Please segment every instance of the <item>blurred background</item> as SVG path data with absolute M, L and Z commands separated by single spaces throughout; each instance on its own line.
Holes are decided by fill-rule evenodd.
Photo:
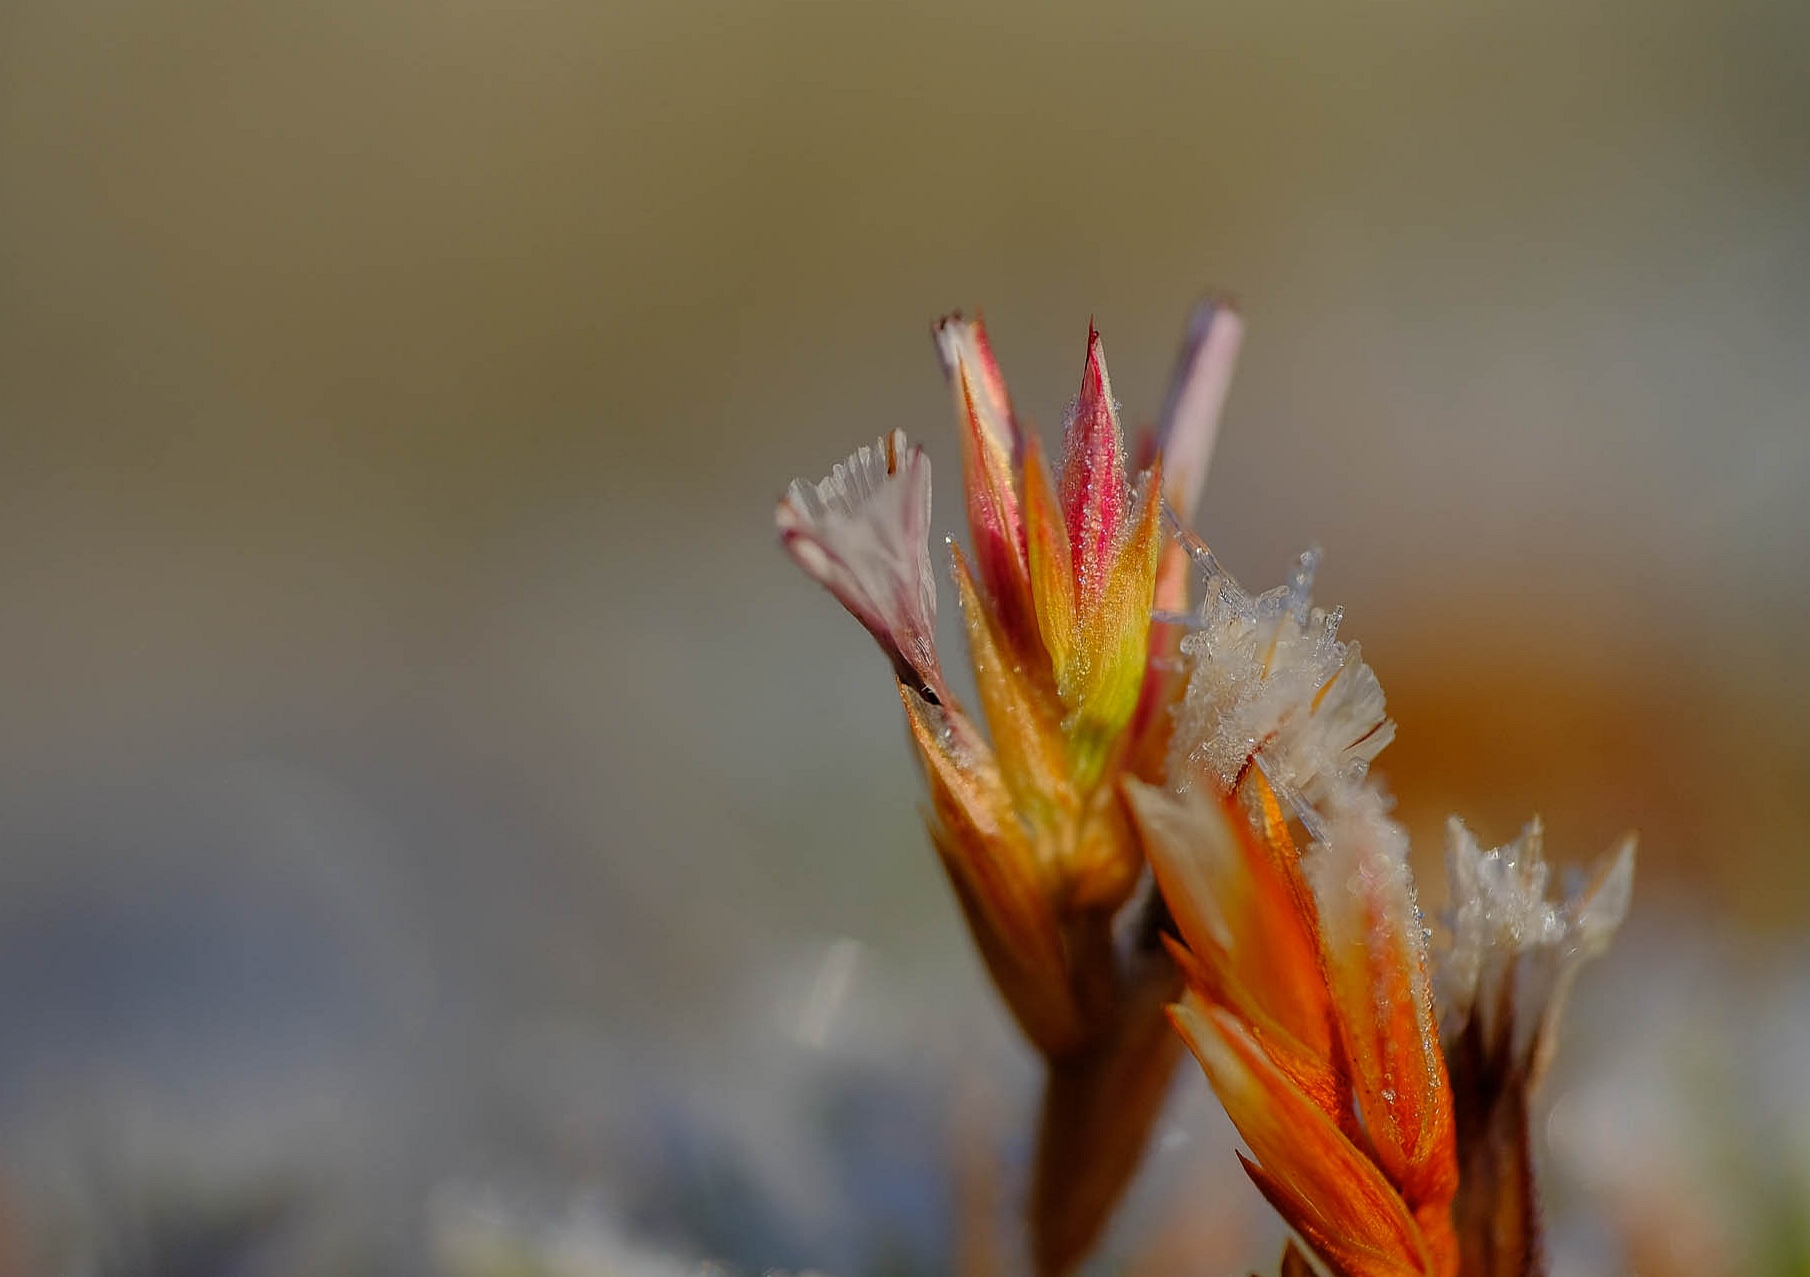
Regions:
M 1635 909 L 1618 949 L 1583 978 L 1544 1125 L 1559 1273 L 1810 1272 L 1810 888 L 1806 644 L 1810 639 L 1810 8 L 1749 1 L 1476 3 L 912 4 L 16 0 L 0 7 L 0 1235 L 6 1272 L 67 1274 L 488 1273 L 945 1272 L 1020 1190 L 1035 1069 L 996 1011 L 916 820 L 917 788 L 884 663 L 865 636 L 777 552 L 770 512 L 784 485 L 896 426 L 924 440 L 938 470 L 938 529 L 957 532 L 959 452 L 927 325 L 951 307 L 984 308 L 1021 410 L 1054 432 L 1097 321 L 1129 421 L 1155 416 L 1187 307 L 1207 287 L 1238 298 L 1248 334 L 1200 524 L 1227 565 L 1262 588 L 1310 543 L 1329 551 L 1320 582 L 1387 687 L 1401 735 L 1381 761 L 1437 900 L 1442 819 L 1453 810 L 1498 842 L 1540 811 L 1556 858 L 1581 862 L 1631 826 L 1643 835 Z M 1203 1087 L 1188 1078 L 1101 1270 L 1219 1273 L 1271 1262 L 1276 1237 Z

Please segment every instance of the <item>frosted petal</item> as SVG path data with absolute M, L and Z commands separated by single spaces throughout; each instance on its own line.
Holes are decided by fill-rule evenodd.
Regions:
M 1537 1073 L 1569 983 L 1582 963 L 1602 951 L 1625 915 L 1631 898 L 1635 840 L 1626 837 L 1599 865 L 1582 888 L 1561 903 L 1548 900 L 1551 872 L 1543 856 L 1543 828 L 1536 818 L 1513 843 L 1485 850 L 1456 816 L 1448 823 L 1449 940 L 1438 968 L 1443 1033 L 1449 1041 L 1470 1026 L 1478 1031 L 1483 1049 L 1531 1079 Z

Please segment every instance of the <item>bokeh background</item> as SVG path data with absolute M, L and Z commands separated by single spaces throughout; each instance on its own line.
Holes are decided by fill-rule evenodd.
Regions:
M 1560 859 L 1591 857 L 1629 826 L 1643 834 L 1637 905 L 1620 948 L 1584 978 L 1545 1126 L 1561 1273 L 1810 1272 L 1801 1214 L 1810 1209 L 1810 679 L 1810 8 L 1729 2 L 958 4 L 19 0 L 0 6 L 0 1208 L 10 1273 L 647 1273 L 821 1268 L 841 1274 L 947 1272 L 1019 1189 L 1034 1072 L 979 976 L 915 817 L 916 786 L 883 661 L 773 545 L 771 507 L 783 486 L 894 426 L 924 439 L 939 471 L 938 527 L 955 532 L 956 436 L 926 330 L 942 310 L 983 307 L 1022 409 L 1053 431 L 1097 321 L 1129 419 L 1155 414 L 1186 308 L 1209 286 L 1239 298 L 1249 334 L 1200 523 L 1228 566 L 1265 586 L 1309 543 L 1328 548 L 1321 584 L 1386 684 L 1401 736 L 1381 761 L 1438 896 L 1440 823 L 1453 810 L 1499 841 L 1539 810 Z M 1212 1272 L 1267 1262 L 1275 1238 L 1202 1088 L 1186 1084 L 1109 1257 L 1156 1272 Z

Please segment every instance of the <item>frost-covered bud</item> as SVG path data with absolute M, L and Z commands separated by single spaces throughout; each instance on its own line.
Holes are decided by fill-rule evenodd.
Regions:
M 1452 938 L 1440 964 L 1438 987 L 1442 1008 L 1443 1030 L 1448 1039 L 1474 1025 L 1487 1052 L 1500 1056 L 1535 1081 L 1570 982 L 1580 965 L 1603 950 L 1626 914 L 1632 891 L 1635 840 L 1631 834 L 1601 860 L 1581 886 L 1562 902 L 1547 899 L 1550 870 L 1543 856 L 1543 827 L 1536 818 L 1512 844 L 1485 850 L 1458 817 L 1448 821 L 1447 859 L 1451 901 L 1448 923 Z
M 1539 1215 L 1531 1148 L 1530 1098 L 1551 1054 L 1565 994 L 1580 965 L 1604 947 L 1628 909 L 1634 864 L 1634 841 L 1631 836 L 1600 861 L 1583 886 L 1560 903 L 1547 899 L 1549 870 L 1542 856 L 1542 829 L 1536 819 L 1513 844 L 1486 851 L 1455 817 L 1448 828 L 1448 871 L 1451 891 L 1450 940 L 1438 973 L 1443 1042 L 1453 1098 L 1461 1174 L 1454 1215 L 1466 1274 L 1543 1272 Z
M 1336 638 L 1343 611 L 1313 607 L 1310 592 L 1320 553 L 1303 554 L 1289 583 L 1253 598 L 1196 542 L 1193 557 L 1206 576 L 1206 595 L 1180 646 L 1189 676 L 1186 691 L 1177 709 L 1170 770 L 1177 779 L 1202 773 L 1225 793 L 1235 788 L 1258 758 L 1277 789 L 1309 805 L 1318 805 L 1336 788 L 1361 782 L 1375 756 L 1394 738 L 1394 722 L 1386 717 L 1382 688 L 1356 645 Z

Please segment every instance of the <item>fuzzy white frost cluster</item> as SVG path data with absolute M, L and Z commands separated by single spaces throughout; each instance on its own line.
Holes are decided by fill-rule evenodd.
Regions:
M 1537 1076 L 1543 1061 L 1538 1059 L 1577 967 L 1603 950 L 1625 915 L 1631 898 L 1635 839 L 1627 836 L 1564 901 L 1548 901 L 1550 870 L 1543 857 L 1543 828 L 1536 818 L 1516 841 L 1486 850 L 1456 816 L 1448 823 L 1447 865 L 1453 904 L 1447 921 L 1451 939 L 1439 968 L 1439 992 L 1445 1029 L 1449 1033 L 1474 1020 L 1489 1051 L 1501 1051 Z
M 1187 679 L 1171 742 L 1170 775 L 1180 789 L 1204 783 L 1227 795 L 1236 792 L 1255 768 L 1314 839 L 1303 862 L 1325 926 L 1361 943 L 1363 922 L 1355 901 L 1383 910 L 1423 943 L 1426 936 L 1409 869 L 1407 833 L 1389 816 L 1390 801 L 1369 778 L 1370 763 L 1395 735 L 1378 680 L 1354 644 L 1337 639 L 1342 610 L 1314 607 L 1310 592 L 1320 552 L 1304 553 L 1287 583 L 1256 596 L 1245 591 L 1195 535 L 1176 529 L 1205 582 L 1205 597 L 1196 613 L 1163 618 L 1187 628 L 1179 646 Z M 1634 838 L 1629 835 L 1562 903 L 1547 900 L 1550 871 L 1542 856 L 1542 830 L 1537 818 L 1513 844 L 1486 851 L 1455 816 L 1449 830 L 1450 935 L 1436 968 L 1441 1031 L 1448 1038 L 1474 1024 L 1484 1049 L 1537 1079 L 1570 981 L 1579 967 L 1605 947 L 1627 911 L 1633 878 Z
M 1343 610 L 1313 607 L 1310 590 L 1320 556 L 1317 549 L 1302 555 L 1289 583 L 1254 597 L 1246 592 L 1198 542 L 1188 548 L 1206 577 L 1206 596 L 1180 645 L 1189 678 L 1177 715 L 1170 775 L 1180 778 L 1206 774 L 1226 793 L 1233 789 L 1254 762 L 1278 791 L 1310 807 L 1323 803 L 1338 789 L 1361 785 L 1371 761 L 1394 737 L 1394 722 L 1386 717 L 1383 692 L 1373 671 L 1362 661 L 1359 646 L 1336 638 Z

